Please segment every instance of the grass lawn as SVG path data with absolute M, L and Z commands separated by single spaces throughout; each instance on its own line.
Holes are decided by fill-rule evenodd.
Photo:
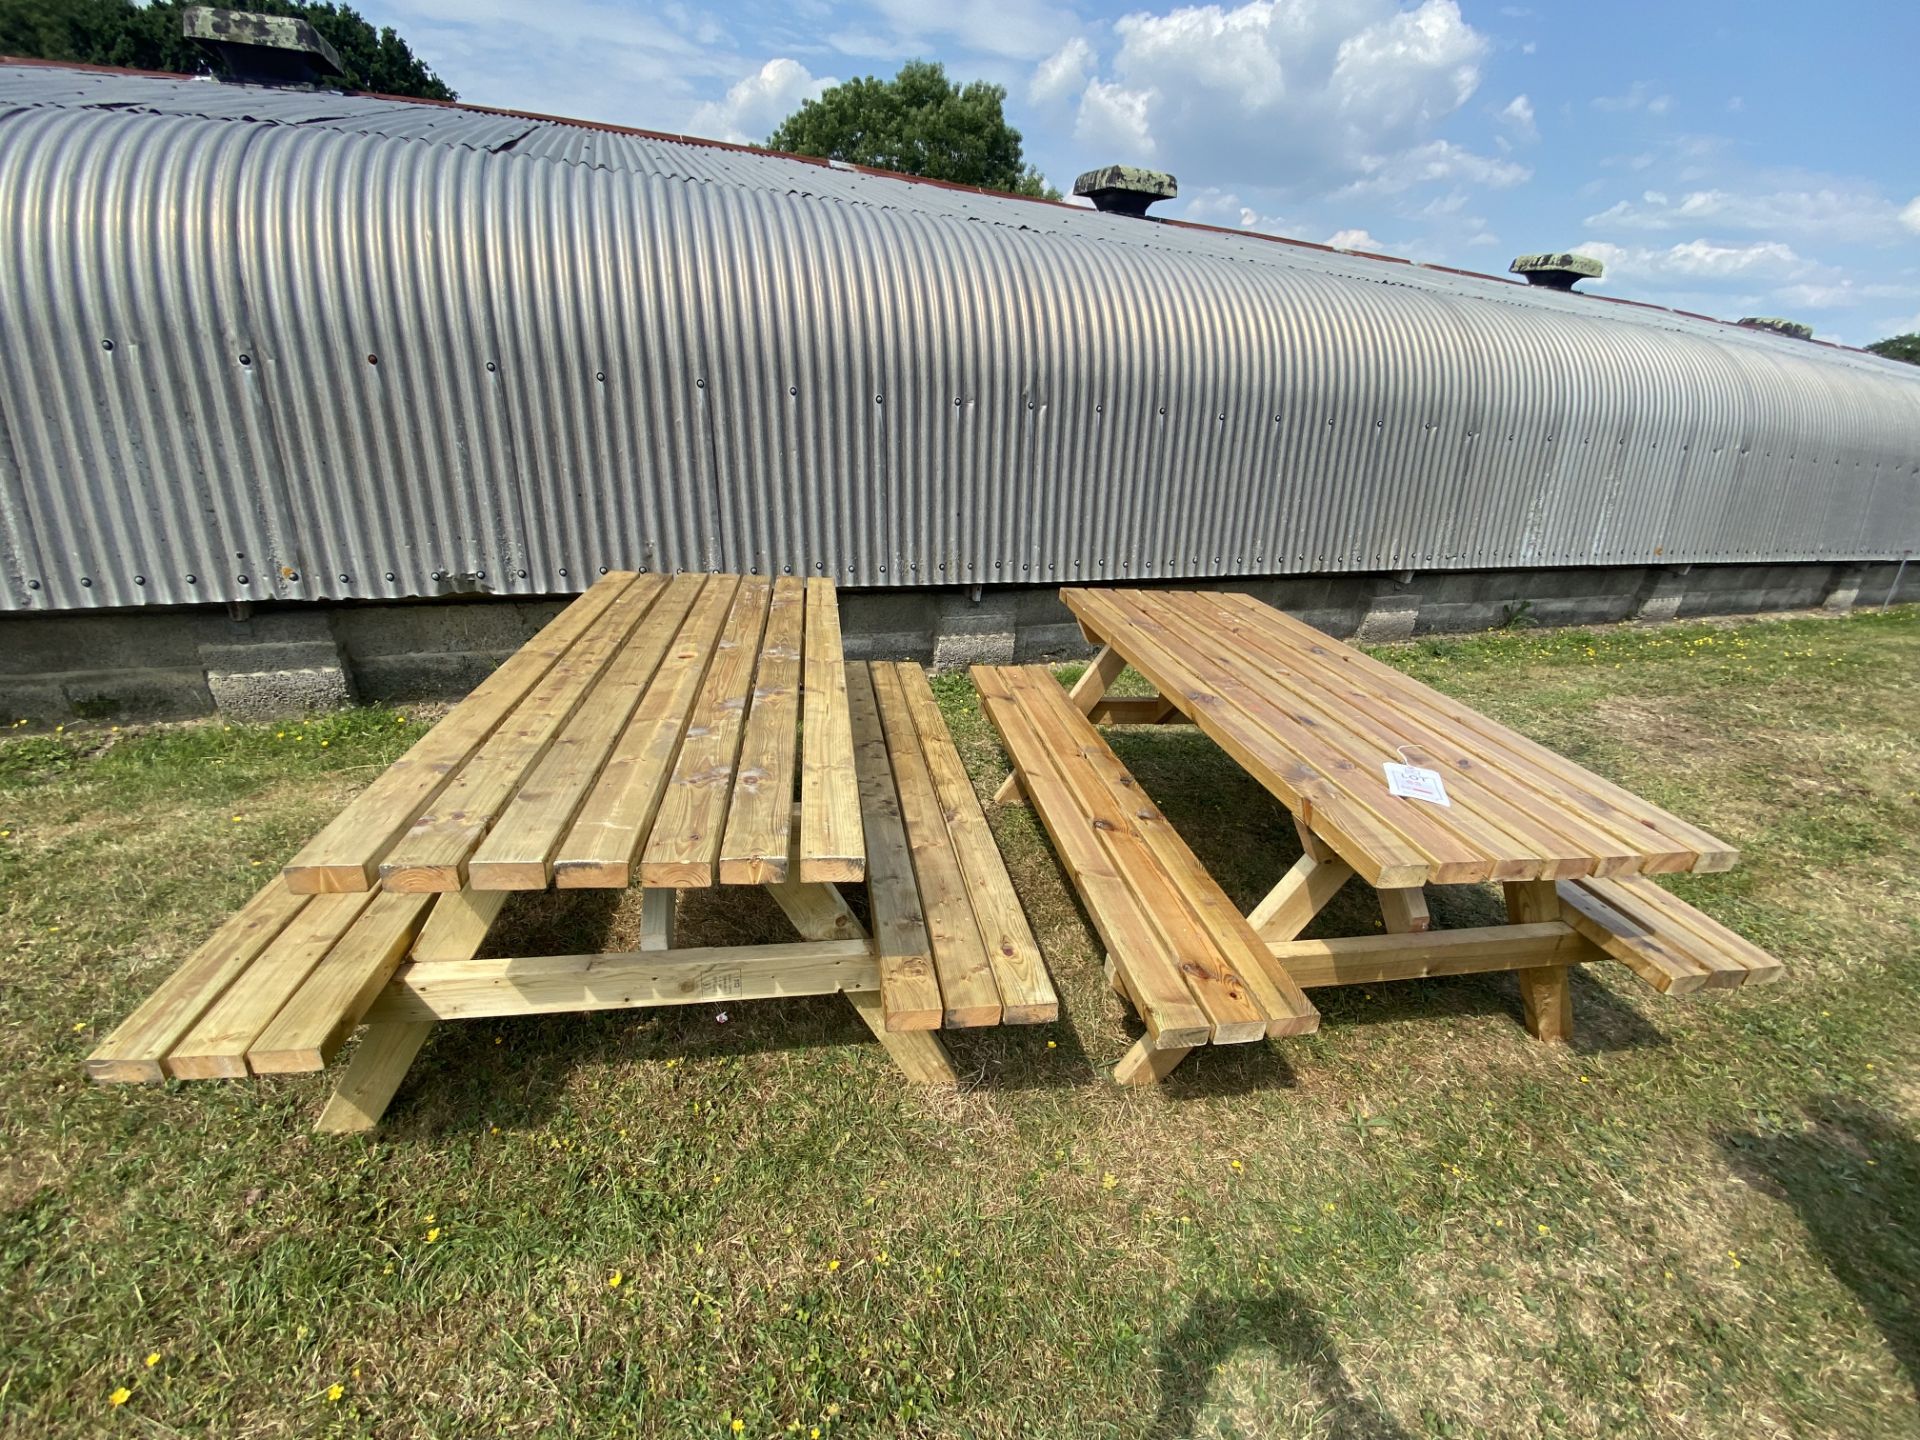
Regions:
M 1611 964 L 1575 977 L 1576 1046 L 1543 1048 L 1525 1037 L 1510 976 L 1315 992 L 1325 1022 L 1312 1038 L 1200 1051 L 1157 1090 L 1120 1091 L 1104 1075 L 1138 1030 L 1100 979 L 1097 945 L 1031 815 L 1012 807 L 993 820 L 1063 996 L 1060 1024 L 950 1037 L 969 1082 L 957 1095 L 904 1084 L 840 998 L 587 1016 L 443 1026 L 374 1138 L 310 1136 L 327 1080 L 92 1088 L 79 1069 L 90 1047 L 421 727 L 418 719 L 368 709 L 277 727 L 19 730 L 0 745 L 0 1276 L 0 1433 L 16 1436 L 1063 1436 L 1912 1436 L 1920 1432 L 1920 753 L 1920 612 L 1590 632 L 1517 632 L 1383 649 L 1382 656 L 1739 844 L 1742 868 L 1673 885 L 1787 961 L 1779 985 L 1666 1001 Z M 1193 729 L 1115 731 L 1114 745 L 1236 899 L 1249 906 L 1299 853 L 1284 811 Z M 523 896 L 506 913 L 497 954 L 619 946 L 638 935 L 632 898 Z M 687 944 L 764 938 L 784 924 L 764 896 L 734 891 L 684 907 Z M 964 677 L 936 689 L 983 793 L 1005 769 Z M 1429 892 L 1439 925 L 1494 918 L 1488 892 Z M 1379 927 L 1352 890 L 1308 934 Z

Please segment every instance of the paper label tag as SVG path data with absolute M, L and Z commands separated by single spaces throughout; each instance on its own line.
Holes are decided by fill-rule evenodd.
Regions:
M 1450 801 L 1446 792 L 1442 775 L 1437 771 L 1403 764 L 1385 763 L 1384 768 L 1390 793 L 1396 796 L 1415 799 L 1450 808 Z

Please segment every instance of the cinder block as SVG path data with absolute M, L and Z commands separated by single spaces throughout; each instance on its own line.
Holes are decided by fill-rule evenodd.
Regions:
M 1395 643 L 1413 639 L 1420 611 L 1420 596 L 1409 593 L 1396 593 L 1374 597 L 1353 638 L 1363 644 Z
M 345 672 L 337 666 L 250 672 L 209 672 L 206 680 L 219 713 L 230 719 L 243 722 L 268 721 L 352 704 L 353 694 Z

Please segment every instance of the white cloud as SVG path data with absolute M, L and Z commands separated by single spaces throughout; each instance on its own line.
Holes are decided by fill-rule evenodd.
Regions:
M 1337 249 L 1352 251 L 1364 251 L 1374 253 L 1386 253 L 1383 244 L 1363 228 L 1341 229 L 1329 237 L 1325 243 Z
M 1602 111 L 1619 112 L 1645 111 L 1654 115 L 1664 114 L 1671 108 L 1673 101 L 1671 95 L 1654 93 L 1647 81 L 1636 81 L 1621 95 L 1595 97 L 1591 102 L 1593 107 Z
M 1188 201 L 1182 218 L 1201 223 L 1226 227 L 1234 227 L 1266 234 L 1292 236 L 1292 226 L 1281 215 L 1264 213 L 1244 201 L 1237 193 L 1213 187 L 1199 189 Z
M 1530 179 L 1531 170 L 1518 162 L 1480 155 L 1445 140 L 1434 140 L 1390 156 L 1364 156 L 1359 163 L 1366 176 L 1337 192 L 1335 198 L 1350 198 L 1365 195 L 1397 194 L 1421 185 L 1443 183 L 1472 185 L 1493 188 L 1509 188 Z
M 1737 280 L 1782 282 L 1839 274 L 1797 253 L 1792 247 L 1780 241 L 1760 241 L 1743 245 L 1721 244 L 1698 238 L 1668 247 L 1628 247 L 1597 240 L 1583 241 L 1576 249 L 1604 262 L 1610 279 L 1623 276 L 1638 279 L 1681 279 L 1693 281 L 1724 281 Z
M 732 85 L 721 101 L 698 104 L 686 124 L 690 133 L 740 144 L 763 143 L 769 134 L 806 99 L 814 98 L 836 81 L 814 76 L 796 60 L 782 57 L 768 61 L 761 69 Z
M 1121 85 L 1097 80 L 1089 81 L 1081 100 L 1074 131 L 1075 139 L 1083 145 L 1116 152 L 1114 163 L 1134 163 L 1157 158 L 1157 147 L 1151 133 L 1149 115 L 1153 97 L 1150 92 L 1131 91 Z
M 1404 151 L 1423 142 L 1477 90 L 1487 40 L 1463 20 L 1455 0 L 1428 0 L 1407 11 L 1391 0 L 1339 0 L 1317 5 L 1299 0 L 1251 0 L 1239 5 L 1183 5 L 1162 13 L 1126 14 L 1113 26 L 1118 45 L 1103 73 L 1091 74 L 1082 95 L 1076 138 L 1136 147 L 1116 160 L 1153 156 L 1195 184 L 1244 184 L 1309 191 L 1382 170 Z
M 1586 219 L 1587 226 L 1646 231 L 1711 227 L 1775 234 L 1821 235 L 1851 241 L 1893 239 L 1896 223 L 1920 234 L 1920 196 L 1902 212 L 1878 193 L 1864 187 L 1827 187 L 1746 194 L 1720 189 L 1690 191 L 1675 199 L 1656 191 L 1645 192 L 1638 203 L 1624 200 Z
M 1037 105 L 1051 104 L 1068 98 L 1084 89 L 1089 71 L 1097 60 L 1092 46 L 1084 36 L 1074 36 L 1035 69 L 1027 91 L 1030 102 Z
M 1525 139 L 1537 138 L 1536 114 L 1529 97 L 1525 94 L 1519 94 L 1500 111 L 1500 118 L 1508 123 Z

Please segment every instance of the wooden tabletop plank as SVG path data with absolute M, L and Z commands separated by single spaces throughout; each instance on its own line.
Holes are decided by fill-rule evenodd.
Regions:
M 525 776 L 540 761 L 568 721 L 605 676 L 608 665 L 665 587 L 664 576 L 643 575 L 614 601 L 594 627 L 583 636 L 459 772 L 380 862 L 383 888 L 402 891 L 451 891 L 465 885 L 467 861 Z
M 544 890 L 552 877 L 551 858 L 707 581 L 703 574 L 682 574 L 673 578 L 553 745 L 521 783 L 468 864 L 468 884 L 479 890 Z
M 1340 854 L 1369 885 L 1390 888 L 1437 882 L 1449 863 L 1461 864 L 1471 874 L 1476 862 L 1469 856 L 1433 857 L 1329 781 L 1322 772 L 1288 748 L 1242 708 L 1247 688 L 1230 676 L 1201 680 L 1179 637 L 1163 635 L 1163 628 L 1123 605 L 1121 592 L 1065 590 L 1062 597 L 1087 624 L 1116 648 L 1164 694 L 1176 698 L 1196 724 Z
M 690 715 L 672 774 L 640 858 L 641 884 L 666 888 L 712 887 L 759 649 L 772 592 L 772 582 L 764 577 L 743 578 Z
M 867 665 L 847 666 L 846 689 L 867 856 L 867 879 L 885 1025 L 889 1031 L 940 1029 L 944 1008 L 884 735 Z
M 1129 995 L 1156 1049 L 1178 1049 L 1204 1044 L 1213 1038 L 1213 1025 L 1178 972 L 1162 938 L 1080 808 L 1077 798 L 1055 768 L 1053 753 L 1028 721 L 1025 711 L 1006 684 L 1004 667 L 974 666 L 971 673 L 984 709 L 1001 735 L 1021 782 L 1110 957 L 1126 978 Z
M 497 669 L 303 847 L 281 872 L 289 889 L 304 894 L 368 890 L 376 880 L 380 860 L 498 725 L 637 577 L 629 571 L 604 576 Z
M 552 860 L 557 888 L 627 888 L 631 882 L 633 865 L 650 833 L 695 703 L 740 588 L 738 576 L 710 576 L 579 812 Z
M 1450 725 L 1455 733 L 1494 752 L 1545 801 L 1577 807 L 1590 821 L 1640 846 L 1651 863 L 1643 863 L 1642 873 L 1665 873 L 1672 870 L 1723 871 L 1738 863 L 1738 851 L 1717 838 L 1487 716 L 1361 652 L 1340 644 L 1292 617 L 1243 596 L 1233 601 L 1263 625 L 1290 638 L 1320 659 L 1352 669 L 1380 698 L 1422 723 Z M 1662 864 L 1660 856 L 1693 856 L 1692 864 Z
M 1455 868 L 1435 872 L 1452 880 L 1544 879 L 1549 866 L 1507 832 L 1458 802 L 1443 812 L 1425 804 L 1391 795 L 1381 761 L 1398 761 L 1397 753 L 1359 733 L 1312 691 L 1287 691 L 1201 596 L 1145 592 L 1135 597 L 1142 615 L 1149 615 L 1183 640 L 1202 661 L 1201 677 L 1215 684 L 1228 675 L 1243 686 L 1249 713 L 1284 745 L 1314 765 L 1333 784 L 1427 854 L 1450 861 Z
M 720 879 L 723 884 L 766 884 L 785 879 L 790 851 L 789 834 L 793 819 L 801 663 L 804 635 L 806 583 L 798 577 L 783 576 L 775 581 L 752 691 L 720 853 Z
M 89 1077 L 104 1083 L 159 1082 L 165 1078 L 163 1058 L 269 944 L 281 934 L 312 898 L 291 892 L 278 875 L 227 920 L 135 1010 L 104 1039 L 85 1063 Z
M 890 672 L 906 701 L 963 876 L 1001 998 L 1006 1023 L 1045 1023 L 1057 1019 L 1060 1005 L 1038 945 L 989 828 L 982 807 L 944 721 L 923 669 L 918 664 L 874 665 Z
M 1120 876 L 1140 902 L 1179 974 L 1208 1018 L 1214 1043 L 1241 1043 L 1265 1037 L 1270 1022 L 1294 1009 L 1268 979 L 1268 956 L 1241 916 L 1228 905 L 1203 915 L 1145 838 L 1135 816 L 1146 807 L 1136 787 L 1112 787 L 1095 765 L 1085 742 L 1091 727 L 1066 701 L 1065 693 L 1044 667 L 1007 668 L 1006 685 L 1046 750 L 1055 773 L 1065 782 Z M 1105 750 L 1105 744 L 1094 734 L 1094 749 Z M 1221 920 L 1228 944 L 1214 926 Z M 1062 714 L 1078 718 L 1079 729 Z
M 1266 1035 L 1273 1038 L 1312 1032 L 1318 1025 L 1318 1011 L 1288 974 L 1274 964 L 1266 941 L 1255 931 L 1105 741 L 1043 667 L 1034 667 L 1012 683 L 1031 712 L 1039 708 L 1051 716 L 1059 740 L 1071 745 L 1106 791 L 1115 809 L 1123 815 L 1233 973 L 1239 976 L 1267 1021 Z
M 382 890 L 247 1048 L 247 1064 L 253 1074 L 312 1072 L 322 1070 L 345 1043 L 405 957 L 437 897 L 430 894 L 404 894 Z
M 1291 637 L 1264 629 L 1240 602 L 1249 597 L 1207 594 L 1221 620 L 1272 682 L 1290 694 L 1304 696 L 1334 712 L 1356 731 L 1374 741 L 1381 755 L 1441 771 L 1456 805 L 1500 827 L 1519 851 L 1537 858 L 1542 875 L 1497 874 L 1495 879 L 1570 878 L 1577 875 L 1625 873 L 1639 869 L 1648 856 L 1638 840 L 1622 836 L 1567 805 L 1541 804 L 1538 796 L 1519 785 L 1485 746 L 1438 717 L 1417 719 L 1386 700 L 1345 667 L 1330 666 L 1295 644 Z
M 335 893 L 312 899 L 277 938 L 272 941 L 170 1051 L 163 1064 L 169 1077 L 184 1079 L 241 1078 L 249 1073 L 245 1053 L 302 983 L 381 891 Z
M 865 874 L 865 849 L 848 711 L 842 639 L 835 587 L 830 580 L 816 576 L 807 581 L 799 850 L 799 880 L 810 882 L 858 881 Z
M 1248 624 L 1243 611 L 1217 603 L 1214 595 L 1195 592 L 1157 600 L 1163 608 L 1184 611 L 1195 625 L 1219 638 L 1268 691 L 1276 708 L 1331 742 L 1360 767 L 1353 781 L 1386 792 L 1383 763 L 1406 763 L 1442 771 L 1453 806 L 1443 817 L 1419 810 L 1424 802 L 1388 797 L 1388 804 L 1440 821 L 1480 847 L 1492 861 L 1486 880 L 1561 879 L 1590 874 L 1607 862 L 1638 868 L 1639 855 L 1560 807 L 1536 807 L 1530 812 L 1508 799 L 1495 781 L 1500 775 L 1481 754 L 1469 754 L 1405 720 L 1344 679 L 1344 672 L 1312 663 Z
M 976 919 L 966 877 L 954 850 L 911 715 L 892 666 L 875 664 L 868 667 L 894 780 L 943 1001 L 945 1027 L 989 1026 L 1001 1023 L 1004 1011 L 986 941 Z

